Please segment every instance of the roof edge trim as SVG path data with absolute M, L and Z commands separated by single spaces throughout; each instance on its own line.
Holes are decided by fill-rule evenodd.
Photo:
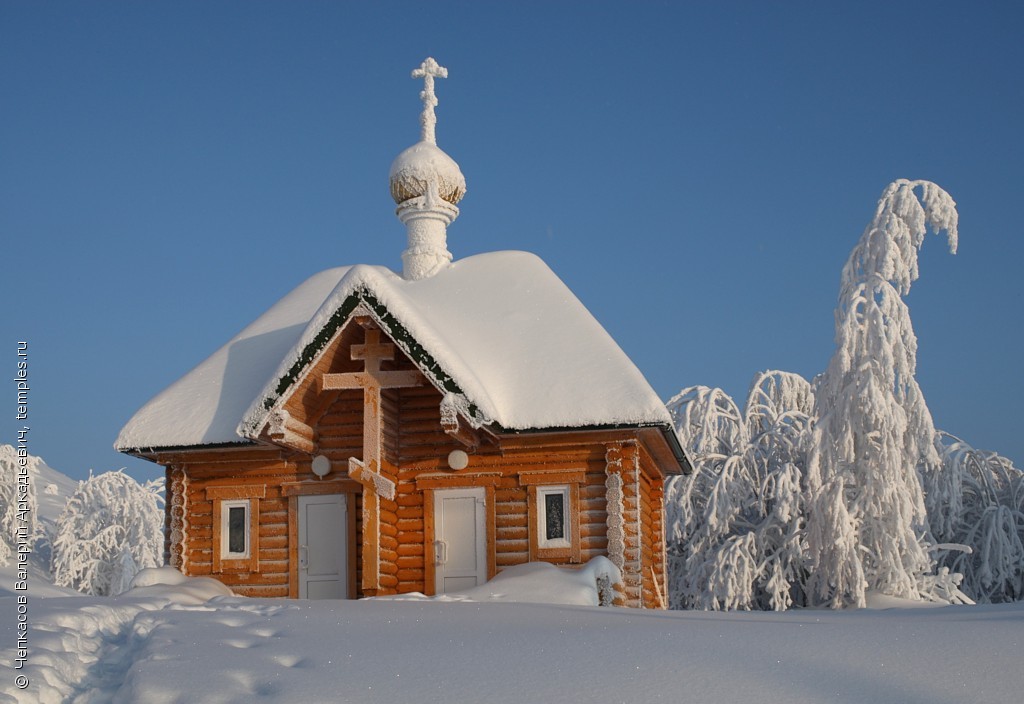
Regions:
M 678 436 L 671 424 L 657 423 L 619 423 L 617 424 L 601 424 L 586 426 L 565 426 L 542 428 L 514 429 L 507 429 L 494 424 L 491 432 L 514 435 L 522 435 L 567 432 L 642 429 L 656 429 L 661 431 L 672 453 L 685 475 L 693 472 L 692 464 L 689 459 L 679 440 Z

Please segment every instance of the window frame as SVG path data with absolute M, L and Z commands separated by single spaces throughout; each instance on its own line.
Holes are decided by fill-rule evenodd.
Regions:
M 206 499 L 212 503 L 212 535 L 210 539 L 212 550 L 212 570 L 213 574 L 230 573 L 258 573 L 260 569 L 259 559 L 260 545 L 259 535 L 260 515 L 260 501 L 266 497 L 266 486 L 261 484 L 245 486 L 225 486 L 207 487 L 206 492 Z M 248 506 L 245 524 L 247 553 L 243 554 L 228 552 L 230 507 Z
M 576 537 L 572 529 L 571 512 L 571 487 L 567 484 L 537 486 L 536 493 L 537 546 L 539 550 L 562 549 L 571 548 Z M 562 526 L 563 536 L 559 538 L 548 538 L 547 496 L 558 496 L 562 498 Z
M 586 483 L 586 469 L 564 468 L 565 469 L 528 470 L 519 472 L 519 483 L 527 489 L 527 517 L 529 548 L 529 559 L 546 561 L 556 564 L 578 564 L 582 562 L 582 547 L 580 487 Z M 546 540 L 546 514 L 544 497 L 553 493 L 564 493 L 565 525 L 566 537 L 561 539 Z
M 252 551 L 251 528 L 252 504 L 250 499 L 234 499 L 230 500 L 221 500 L 220 505 L 221 522 L 220 529 L 220 556 L 222 561 L 249 560 Z M 232 551 L 230 547 L 231 537 L 230 533 L 231 527 L 230 513 L 232 508 L 244 508 L 244 515 L 242 527 L 243 532 L 244 550 L 240 552 Z

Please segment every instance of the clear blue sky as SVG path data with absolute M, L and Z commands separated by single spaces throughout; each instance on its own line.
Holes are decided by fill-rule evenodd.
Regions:
M 138 476 L 154 476 L 149 463 L 119 455 L 110 448 L 120 428 L 139 406 L 194 366 L 306 277 L 329 266 L 371 262 L 399 268 L 405 235 L 386 190 L 392 158 L 418 139 L 419 85 L 408 73 L 430 54 L 451 71 L 438 85 L 438 140 L 467 176 L 468 192 L 448 239 L 456 258 L 484 251 L 521 248 L 542 256 L 601 321 L 665 399 L 687 385 L 720 386 L 741 401 L 756 370 L 779 367 L 811 377 L 824 369 L 834 348 L 832 316 L 841 268 L 889 181 L 902 177 L 934 180 L 957 199 L 961 217 L 961 252 L 951 257 L 938 237 L 925 242 L 919 279 L 908 298 L 920 344 L 918 376 L 937 426 L 1024 465 L 1021 197 L 1024 192 L 1024 5 L 1011 2 L 559 3 L 153 2 L 0 2 L 0 235 L 3 245 L 1 370 L 13 380 L 17 340 L 30 342 L 30 450 L 72 476 L 127 466 Z M 15 388 L 9 381 L 0 442 L 14 440 Z

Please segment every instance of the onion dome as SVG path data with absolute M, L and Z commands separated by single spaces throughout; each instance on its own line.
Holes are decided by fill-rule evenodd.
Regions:
M 450 264 L 453 258 L 447 247 L 447 227 L 459 216 L 458 204 L 466 192 L 466 181 L 457 163 L 437 146 L 435 133 L 436 119 L 434 109 L 438 103 L 434 88 L 434 79 L 448 77 L 447 69 L 438 65 L 434 59 L 428 57 L 412 74 L 413 79 L 424 79 L 424 89 L 419 93 L 424 106 L 420 117 L 421 129 L 421 140 L 402 152 L 392 163 L 389 176 L 390 192 L 397 205 L 396 216 L 406 226 L 408 245 L 402 254 L 403 277 L 408 280 L 420 280 L 437 274 Z
M 466 193 L 466 181 L 457 163 L 447 154 L 433 143 L 426 141 L 421 141 L 402 152 L 392 163 L 389 175 L 390 193 L 397 205 L 413 198 L 425 196 L 432 190 L 441 199 L 456 206 Z

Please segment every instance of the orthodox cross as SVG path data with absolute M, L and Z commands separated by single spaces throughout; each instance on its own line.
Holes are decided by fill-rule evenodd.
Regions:
M 362 389 L 364 400 L 363 427 L 363 456 L 361 461 L 351 457 L 349 475 L 364 483 L 358 475 L 369 474 L 366 478 L 371 481 L 374 476 L 379 476 L 382 451 L 382 427 L 381 394 L 383 389 L 412 387 L 421 385 L 424 379 L 418 370 L 392 371 L 381 371 L 381 361 L 394 359 L 395 345 L 380 341 L 380 329 L 371 327 L 366 329 L 364 344 L 356 344 L 351 346 L 351 359 L 364 361 L 364 370 L 360 372 L 338 373 L 325 373 L 322 378 L 323 391 L 346 389 Z
M 383 389 L 420 386 L 425 380 L 418 370 L 381 370 L 381 361 L 394 359 L 395 345 L 381 341 L 379 329 L 363 324 L 366 329 L 364 344 L 351 345 L 351 359 L 364 361 L 364 370 L 360 372 L 326 373 L 322 376 L 322 390 L 362 389 L 364 402 L 363 423 L 363 459 L 349 458 L 348 475 L 363 486 L 362 517 L 364 541 L 362 579 L 363 593 L 368 596 L 375 596 L 380 588 L 380 498 L 393 499 L 395 495 L 395 483 L 381 474 L 382 442 L 382 422 L 381 393 Z
M 436 144 L 435 128 L 436 124 L 436 117 L 434 109 L 438 104 L 434 88 L 434 77 L 447 78 L 449 72 L 445 67 L 441 67 L 433 58 L 427 57 L 418 69 L 412 70 L 412 79 L 424 78 L 424 90 L 419 94 L 424 104 L 424 109 L 420 119 L 421 125 L 421 140 L 432 144 Z

